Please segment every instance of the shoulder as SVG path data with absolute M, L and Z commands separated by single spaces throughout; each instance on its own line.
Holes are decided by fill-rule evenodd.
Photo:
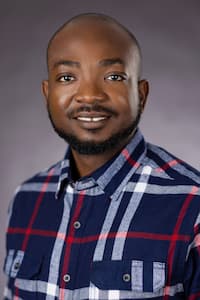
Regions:
M 57 183 L 59 179 L 60 173 L 61 171 L 62 161 L 60 161 L 46 169 L 39 172 L 34 175 L 26 180 L 18 187 L 16 191 L 16 195 L 20 193 L 21 192 L 34 192 L 41 191 L 42 185 L 49 183 Z
M 145 164 L 151 167 L 151 177 L 149 178 L 148 191 L 151 195 L 158 195 L 160 205 L 162 202 L 162 207 L 168 207 L 179 220 L 182 218 L 182 229 L 188 230 L 188 234 L 192 236 L 200 222 L 200 172 L 184 161 L 172 154 L 164 148 L 148 143 L 147 146 L 146 160 Z
M 57 177 L 60 175 L 61 168 L 62 166 L 62 162 L 64 161 L 60 161 L 56 163 L 45 169 L 41 171 L 40 171 L 24 181 L 21 185 L 22 186 L 29 183 L 37 181 L 43 182 L 47 179 L 46 178 L 50 176 Z
M 15 191 L 14 196 L 9 206 L 8 214 L 10 219 L 12 215 L 18 216 L 18 214 L 24 214 L 25 210 L 27 212 L 32 210 L 38 198 L 41 193 L 48 194 L 49 198 L 51 194 L 55 195 L 61 171 L 62 163 L 64 161 L 60 161 L 55 164 L 44 170 L 39 172 L 26 180 L 20 185 L 19 185 Z
M 174 155 L 165 149 L 159 146 L 151 144 L 152 143 L 147 143 L 147 160 L 148 158 L 150 164 L 153 165 L 154 171 L 160 173 L 167 174 L 165 175 L 170 177 L 170 178 L 175 180 L 176 184 L 180 183 L 181 184 L 196 185 L 200 187 L 200 171 L 199 171 L 186 162 L 179 158 Z

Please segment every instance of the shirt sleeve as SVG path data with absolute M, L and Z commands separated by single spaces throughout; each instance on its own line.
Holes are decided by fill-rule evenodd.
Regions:
M 188 248 L 188 253 L 186 263 L 185 274 L 184 287 L 186 296 L 188 300 L 200 300 L 200 214 L 197 219 L 198 223 L 195 224 L 194 231 L 194 235 L 193 239 Z
M 14 195 L 13 199 L 11 200 L 8 208 L 7 223 L 6 242 L 6 256 L 4 262 L 4 267 L 3 267 L 5 275 L 7 276 L 7 283 L 4 289 L 3 296 L 3 300 L 6 300 L 13 299 L 14 291 L 14 280 L 15 280 L 11 275 L 13 266 L 14 258 L 14 252 L 15 252 L 12 246 L 11 244 L 10 246 L 10 239 L 7 232 L 11 222 L 13 214 L 13 209 L 15 201 L 16 196 L 18 192 L 19 188 L 17 188 Z

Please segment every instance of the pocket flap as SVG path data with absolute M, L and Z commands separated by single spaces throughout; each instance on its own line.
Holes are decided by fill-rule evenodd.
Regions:
M 155 292 L 161 289 L 165 286 L 165 280 L 166 276 L 165 263 L 159 262 L 146 261 L 136 260 L 130 261 L 97 261 L 93 262 L 92 266 L 91 277 L 91 281 L 93 285 L 102 290 L 124 290 L 133 291 L 137 293 L 150 293 Z
M 39 273 L 41 267 L 42 261 L 42 256 L 40 255 L 33 255 L 30 253 L 19 250 L 10 249 L 6 257 L 4 267 L 4 271 L 6 275 L 12 278 L 18 277 L 19 278 L 25 278 L 29 279 L 32 278 Z
M 92 263 L 91 282 L 96 286 L 101 289 L 110 290 L 131 290 L 131 265 L 130 261 L 96 261 Z

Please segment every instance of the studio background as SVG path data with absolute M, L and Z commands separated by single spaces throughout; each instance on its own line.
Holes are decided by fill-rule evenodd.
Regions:
M 143 56 L 143 77 L 149 80 L 150 90 L 147 106 L 142 118 L 141 127 L 147 140 L 162 146 L 200 170 L 200 98 L 199 94 L 200 78 L 200 0 L 194 0 L 109 0 L 88 0 L 58 1 L 52 0 L 32 1 L 22 0 L 18 1 L 6 0 L 1 0 L 0 6 L 0 129 L 1 186 L 0 191 L 0 265 L 2 270 L 5 251 L 4 233 L 6 228 L 7 208 L 17 185 L 35 173 L 49 166 L 63 157 L 65 150 L 65 144 L 54 132 L 50 124 L 41 92 L 40 84 L 42 80 L 47 77 L 46 70 L 45 51 L 49 39 L 56 29 L 69 18 L 77 14 L 85 12 L 98 12 L 107 14 L 116 18 L 131 30 L 136 35 L 142 48 Z M 0 294 L 2 294 L 5 278 L 1 270 L 0 275 Z

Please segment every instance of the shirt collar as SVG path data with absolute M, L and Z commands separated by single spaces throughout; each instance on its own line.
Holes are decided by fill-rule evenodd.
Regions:
M 146 153 L 146 144 L 143 136 L 139 128 L 129 143 L 119 154 L 114 157 L 101 167 L 94 172 L 89 176 L 82 178 L 75 183 L 74 182 L 74 187 L 78 190 L 82 190 L 97 185 L 101 188 L 108 197 L 114 199 L 118 199 L 119 194 L 135 171 L 140 165 Z M 56 197 L 57 199 L 60 192 L 67 183 L 71 182 L 70 169 L 70 149 L 68 146 L 64 160 L 61 163 L 60 169 L 61 169 L 57 188 Z

